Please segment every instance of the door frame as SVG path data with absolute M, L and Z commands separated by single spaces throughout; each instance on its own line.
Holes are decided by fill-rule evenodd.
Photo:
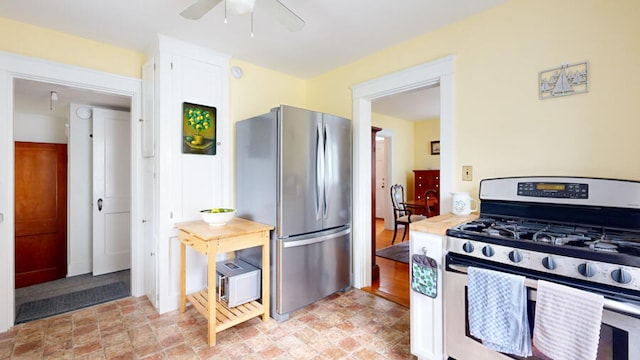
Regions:
M 142 160 L 140 146 L 141 131 L 138 119 L 141 119 L 141 80 L 120 75 L 4 52 L 0 52 L 0 109 L 5 109 L 0 118 L 0 134 L 7 134 L 0 137 L 0 212 L 4 219 L 0 223 L 0 245 L 6 251 L 0 252 L 0 264 L 4 264 L 0 269 L 0 292 L 7 298 L 0 298 L 0 332 L 6 331 L 14 325 L 14 302 L 15 297 L 14 286 L 14 237 L 15 233 L 14 222 L 14 151 L 13 147 L 14 79 L 24 79 L 68 86 L 110 94 L 128 96 L 131 100 L 131 197 L 131 245 L 132 249 L 131 284 L 131 295 L 136 296 L 142 295 L 144 281 L 142 241 L 134 241 L 143 238 L 141 222 L 136 220 L 142 215 L 140 207 L 142 203 L 141 179 L 138 175 Z
M 353 286 L 359 288 L 371 286 L 371 213 L 371 188 L 356 185 L 371 182 L 371 102 L 378 98 L 428 86 L 440 84 L 441 125 L 440 130 L 441 152 L 441 186 L 441 213 L 448 213 L 451 208 L 450 199 L 453 186 L 453 84 L 455 56 L 451 55 L 352 86 L 354 139 L 353 214 L 352 234 L 353 238 Z

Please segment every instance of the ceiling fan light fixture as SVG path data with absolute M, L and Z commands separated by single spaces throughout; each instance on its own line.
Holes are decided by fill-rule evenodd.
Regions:
M 226 0 L 226 9 L 230 14 L 237 15 L 243 15 L 252 12 L 255 6 L 255 0 Z

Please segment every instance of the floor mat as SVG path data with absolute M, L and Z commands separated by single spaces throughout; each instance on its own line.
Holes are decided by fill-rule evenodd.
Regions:
M 409 264 L 409 257 L 410 247 L 409 249 L 410 242 L 406 241 L 376 251 L 376 256 L 396 261 L 405 263 Z
M 34 301 L 23 303 L 18 310 L 15 323 L 18 324 L 51 316 L 83 308 L 125 297 L 129 296 L 129 290 L 123 282 L 117 282 L 70 293 Z

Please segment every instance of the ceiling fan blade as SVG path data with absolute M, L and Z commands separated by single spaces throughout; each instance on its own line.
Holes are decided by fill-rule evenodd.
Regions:
M 217 5 L 223 0 L 198 0 L 179 14 L 186 19 L 196 20 L 200 19 L 204 15 Z
M 272 14 L 276 19 L 280 23 L 289 30 L 293 32 L 299 31 L 305 26 L 305 21 L 284 5 L 280 1 L 276 0 L 260 0 L 268 7 Z

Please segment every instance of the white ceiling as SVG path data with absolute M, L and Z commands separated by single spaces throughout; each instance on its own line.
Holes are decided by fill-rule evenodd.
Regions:
M 224 1 L 198 20 L 186 20 L 178 14 L 196 0 L 117 0 L 113 1 L 95 0 L 22 0 L 17 1 L 0 1 L 0 16 L 26 23 L 143 52 L 154 42 L 155 34 L 160 34 L 213 49 L 251 63 L 302 78 L 311 78 L 376 52 L 501 4 L 510 0 L 279 0 L 307 22 L 301 31 L 289 32 L 266 10 L 261 0 L 257 0 L 254 12 L 254 37 L 250 36 L 250 15 L 230 16 L 224 25 Z
M 410 121 L 418 121 L 435 119 L 440 117 L 440 86 L 433 86 L 404 92 L 399 94 L 387 96 L 383 98 L 372 101 L 372 112 L 383 114 L 397 118 Z
M 22 79 L 16 79 L 14 83 L 14 112 L 33 114 L 58 118 L 68 118 L 69 114 L 69 106 L 72 102 L 81 104 L 127 111 L 130 109 L 130 98 L 125 96 L 120 96 L 60 85 L 40 82 Z M 58 98 L 56 101 L 51 101 L 51 91 L 56 91 Z

